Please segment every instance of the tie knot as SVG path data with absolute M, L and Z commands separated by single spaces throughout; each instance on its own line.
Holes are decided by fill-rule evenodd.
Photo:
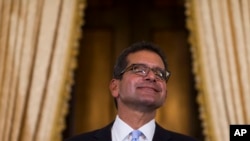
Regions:
M 142 132 L 138 130 L 134 130 L 134 132 L 133 130 L 131 136 L 132 134 L 132 141 L 139 141 L 139 138 L 142 134 Z

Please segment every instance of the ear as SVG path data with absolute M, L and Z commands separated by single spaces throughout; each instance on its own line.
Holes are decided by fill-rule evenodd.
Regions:
M 120 81 L 116 79 L 112 79 L 109 86 L 110 91 L 113 97 L 115 98 L 119 96 L 119 83 Z

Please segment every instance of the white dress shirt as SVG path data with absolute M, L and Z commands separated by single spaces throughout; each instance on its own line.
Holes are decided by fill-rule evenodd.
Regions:
M 112 137 L 112 141 L 131 141 L 131 136 L 130 134 L 134 129 L 130 127 L 130 126 L 120 119 L 118 115 L 117 115 L 111 130 Z M 139 130 L 144 134 L 141 137 L 140 135 L 139 141 L 152 141 L 155 130 L 155 120 L 153 119 L 138 129 Z

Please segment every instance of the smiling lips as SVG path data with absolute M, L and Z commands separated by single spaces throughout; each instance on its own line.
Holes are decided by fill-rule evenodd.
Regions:
M 156 92 L 160 92 L 161 90 L 161 88 L 159 86 L 155 85 L 151 86 L 153 85 L 141 85 L 139 86 L 138 87 L 138 88 L 143 89 L 143 88 L 150 89 L 154 90 Z

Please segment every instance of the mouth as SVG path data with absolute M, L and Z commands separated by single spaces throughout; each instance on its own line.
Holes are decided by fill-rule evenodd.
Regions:
M 137 88 L 142 89 L 143 89 L 151 91 L 158 92 L 156 93 L 160 92 L 160 88 L 148 86 L 141 86 Z

